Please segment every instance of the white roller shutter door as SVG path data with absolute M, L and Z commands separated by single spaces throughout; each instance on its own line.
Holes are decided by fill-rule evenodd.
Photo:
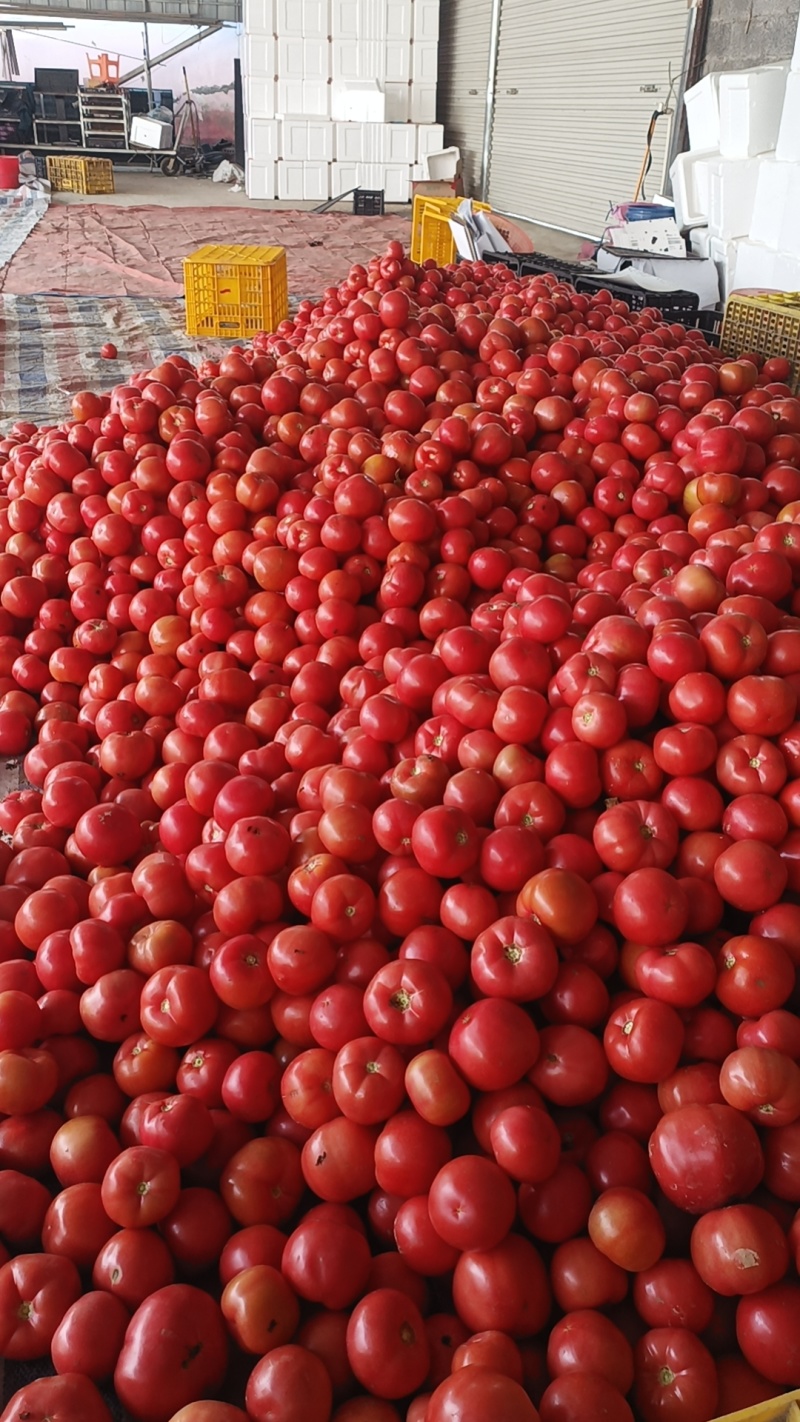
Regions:
M 439 54 L 438 119 L 445 125 L 445 142 L 461 148 L 465 190 L 469 195 L 478 196 L 482 155 L 488 70 L 491 0 L 441 0 Z
M 682 64 L 688 16 L 687 0 L 524 0 L 503 0 L 489 179 L 489 201 L 497 208 L 590 235 L 602 233 L 609 204 L 632 200 L 644 153 L 650 115 L 669 98 L 673 107 Z M 660 190 L 670 119 L 661 118 L 656 127 L 652 165 L 645 189 L 649 199 Z

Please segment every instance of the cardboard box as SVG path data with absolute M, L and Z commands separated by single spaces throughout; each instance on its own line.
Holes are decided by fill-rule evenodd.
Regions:
M 459 175 L 453 182 L 435 181 L 427 179 L 421 180 L 413 180 L 412 185 L 412 196 L 437 197 L 450 198 L 454 196 L 464 196 L 463 178 Z
M 652 221 L 633 221 L 608 229 L 607 237 L 612 246 L 642 253 L 655 253 L 680 259 L 686 255 L 685 244 L 677 224 L 673 219 L 666 218 Z

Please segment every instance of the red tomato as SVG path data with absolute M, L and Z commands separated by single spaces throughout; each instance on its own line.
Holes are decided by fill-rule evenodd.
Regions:
M 638 1411 L 648 1422 L 669 1418 L 682 1419 L 707 1417 L 715 1413 L 718 1396 L 717 1374 L 713 1358 L 694 1333 L 686 1329 L 660 1328 L 647 1332 L 635 1347 L 636 1382 L 635 1399 Z
M 40 1422 L 111 1422 L 111 1413 L 93 1382 L 82 1373 L 68 1372 L 60 1376 L 40 1378 L 26 1384 L 11 1397 L 0 1417 L 0 1422 Z
M 177 1284 L 156 1291 L 137 1309 L 127 1329 L 114 1374 L 114 1389 L 122 1404 L 147 1422 L 167 1422 L 183 1406 L 219 1388 L 224 1378 L 228 1357 L 227 1335 L 219 1306 L 205 1293 L 189 1285 Z
M 64 1256 L 48 1254 L 20 1254 L 0 1267 L 0 1348 L 7 1359 L 25 1361 L 42 1357 L 48 1352 L 54 1335 L 68 1309 L 80 1295 L 80 1279 L 75 1264 Z

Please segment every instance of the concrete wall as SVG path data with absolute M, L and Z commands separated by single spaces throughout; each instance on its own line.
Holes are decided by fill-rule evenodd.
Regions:
M 173 89 L 176 99 L 184 92 L 182 69 L 184 65 L 200 116 L 201 138 L 212 145 L 221 139 L 233 140 L 233 63 L 238 51 L 238 33 L 235 27 L 226 27 L 170 61 L 152 68 L 153 87 Z M 76 21 L 62 36 L 57 33 L 15 31 L 14 38 L 22 81 L 33 82 L 35 67 L 78 68 L 82 82 L 88 78 L 87 53 L 119 55 L 121 74 L 142 60 L 142 26 L 133 23 Z M 193 30 L 183 25 L 165 25 L 154 23 L 149 26 L 150 53 L 153 57 L 189 37 Z M 133 87 L 144 87 L 144 76 L 133 81 Z
M 710 0 L 711 7 L 704 66 L 704 71 L 735 71 L 788 59 L 793 51 L 800 12 L 800 0 Z

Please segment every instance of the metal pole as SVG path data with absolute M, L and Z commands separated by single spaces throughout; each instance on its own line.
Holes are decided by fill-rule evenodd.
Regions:
M 501 217 L 507 217 L 514 221 L 527 223 L 544 228 L 545 230 L 552 231 L 582 239 L 599 245 L 602 239 L 595 234 L 591 234 L 542 220 L 527 214 L 521 214 L 495 208 L 494 212 Z
M 157 56 L 155 60 L 151 62 L 151 67 L 155 67 L 224 28 L 221 21 L 209 26 Z M 120 77 L 119 85 L 128 83 L 143 74 L 146 68 L 146 64 L 141 64 Z
M 145 79 L 148 97 L 148 109 L 152 112 L 154 105 L 153 91 L 152 84 L 152 74 L 150 60 L 149 38 L 147 21 L 143 26 L 143 45 L 145 69 Z
M 491 143 L 499 46 L 502 0 L 492 0 L 485 113 L 481 162 L 480 193 L 480 201 L 487 201 L 491 152 Z

